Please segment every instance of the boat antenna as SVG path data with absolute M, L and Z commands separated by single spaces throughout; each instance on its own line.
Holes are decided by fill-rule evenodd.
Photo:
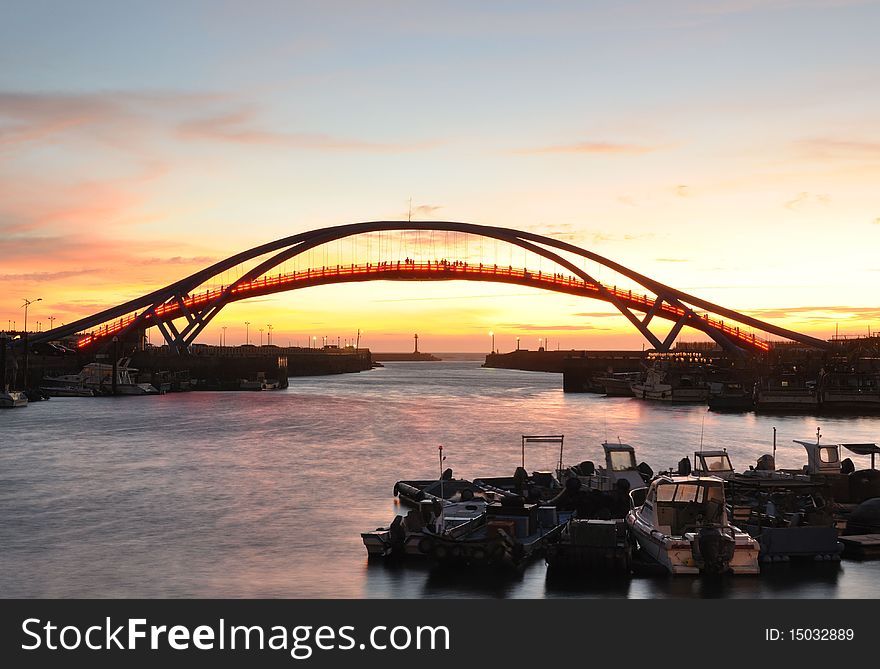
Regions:
M 705 416 L 704 414 L 701 423 L 700 445 L 700 453 L 702 453 L 703 447 L 703 438 L 704 430 Z
M 441 443 L 438 447 L 439 453 L 439 463 L 440 485 L 440 499 L 441 497 L 440 506 L 440 529 L 442 529 L 444 506 L 443 501 L 445 498 L 443 488 L 443 463 L 446 458 L 443 454 L 443 447 Z
M 775 469 L 776 457 L 776 437 L 777 429 L 774 425 L 773 430 L 773 459 L 774 467 Z
M 604 407 L 603 408 L 603 420 L 605 437 L 604 439 L 606 444 L 607 442 L 607 406 L 606 406 Z
M 820 432 L 821 428 L 819 427 L 817 427 L 817 432 L 816 430 L 817 438 L 817 446 L 819 443 L 821 435 Z

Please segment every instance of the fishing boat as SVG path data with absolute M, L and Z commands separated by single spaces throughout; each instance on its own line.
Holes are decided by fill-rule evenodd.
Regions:
M 729 522 L 725 502 L 724 481 L 717 477 L 705 477 L 661 475 L 652 482 L 640 504 L 634 504 L 633 509 L 627 514 L 626 521 L 643 555 L 659 563 L 671 574 L 698 574 L 717 575 L 730 572 L 736 574 L 759 574 L 759 547 L 756 540 Z
M 873 414 L 880 413 L 880 372 L 876 371 L 859 372 L 855 371 L 832 371 L 820 375 L 817 387 L 818 399 L 822 413 L 844 413 Z
M 609 492 L 617 490 L 619 480 L 627 480 L 630 490 L 645 486 L 653 473 L 645 464 L 637 465 L 634 447 L 628 444 L 603 442 L 602 446 L 604 455 L 605 466 L 596 467 L 592 461 L 584 461 L 574 466 L 566 468 L 560 468 L 557 473 L 559 480 L 564 484 L 566 480 L 572 477 L 577 477 L 585 489 Z M 563 457 L 560 452 L 560 462 Z
M 828 444 L 820 443 L 821 433 L 817 428 L 816 440 L 792 440 L 805 448 L 807 452 L 808 460 L 801 473 L 808 475 L 812 481 L 830 485 L 835 502 L 839 505 L 856 505 L 868 499 L 880 496 L 880 472 L 876 468 L 876 457 L 880 452 L 880 448 L 874 443 L 846 443 Z M 860 456 L 870 456 L 870 468 L 857 469 L 850 458 L 841 459 L 842 449 Z
M 755 410 L 761 412 L 778 412 L 791 413 L 814 412 L 818 410 L 819 400 L 816 389 L 816 381 L 805 377 L 796 370 L 781 372 L 777 375 L 759 381 L 755 394 Z
M 426 498 L 404 515 L 396 515 L 388 527 L 380 527 L 373 531 L 361 533 L 361 537 L 369 557 L 427 557 L 431 552 L 431 546 L 427 541 L 424 530 L 428 528 L 441 535 L 446 535 L 456 528 L 484 515 L 486 506 L 485 499 L 474 499 L 462 502 Z
M 424 535 L 419 543 L 419 549 L 438 563 L 465 566 L 490 566 L 510 568 L 520 568 L 542 552 L 550 540 L 559 534 L 572 513 L 559 511 L 554 507 L 526 503 L 520 496 L 508 495 L 497 501 L 487 504 L 485 512 L 467 522 L 441 533 L 427 526 L 423 531 Z

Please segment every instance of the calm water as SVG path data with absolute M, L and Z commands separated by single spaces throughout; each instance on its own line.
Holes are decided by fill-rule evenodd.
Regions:
M 390 493 L 396 479 L 437 476 L 437 444 L 444 444 L 448 465 L 461 477 L 512 473 L 520 458 L 520 436 L 525 433 L 564 433 L 567 461 L 598 460 L 605 437 L 634 444 L 638 457 L 656 470 L 671 466 L 698 446 L 702 427 L 705 448 L 728 447 L 734 466 L 742 470 L 770 449 L 773 425 L 778 428 L 777 464 L 794 468 L 805 462 L 805 452 L 790 439 L 812 437 L 819 424 L 827 441 L 875 441 L 880 439 L 880 419 L 716 415 L 701 407 L 659 407 L 634 400 L 563 394 L 559 375 L 484 369 L 476 361 L 434 363 L 392 363 L 370 372 L 332 377 L 293 379 L 287 391 L 256 393 L 192 393 L 140 398 L 56 399 L 0 413 L 0 594 L 5 597 L 219 597 L 354 598 L 615 596 L 636 598 L 692 596 L 850 598 L 880 596 L 880 562 L 781 568 L 760 577 L 739 577 L 711 587 L 697 577 L 643 578 L 607 583 L 549 580 L 543 563 L 532 564 L 520 577 L 494 579 L 417 566 L 368 565 L 359 532 L 387 524 L 398 508 Z M 550 469 L 558 453 L 538 446 L 527 453 L 528 469 Z

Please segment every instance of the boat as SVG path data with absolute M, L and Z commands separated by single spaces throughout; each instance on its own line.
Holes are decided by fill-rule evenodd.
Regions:
M 834 501 L 839 505 L 856 505 L 869 499 L 880 496 L 880 472 L 876 468 L 876 457 L 880 452 L 880 448 L 874 443 L 848 443 L 820 444 L 821 434 L 817 428 L 816 440 L 792 440 L 804 447 L 807 451 L 808 461 L 800 473 L 808 475 L 811 481 L 830 485 Z M 857 470 L 851 458 L 841 459 L 842 449 L 860 456 L 870 456 L 870 467 Z M 845 513 L 848 509 L 841 508 L 841 512 Z
M 823 413 L 848 413 L 871 414 L 880 413 L 880 372 L 874 371 L 861 372 L 853 371 L 832 371 L 820 375 L 817 387 L 818 402 Z
M 816 381 L 805 378 L 797 372 L 787 372 L 759 381 L 755 394 L 755 410 L 759 412 L 816 412 L 819 407 L 819 400 L 816 389 Z
M 419 549 L 438 563 L 465 566 L 488 566 L 518 569 L 543 552 L 549 541 L 561 532 L 572 513 L 559 511 L 555 507 L 525 502 L 522 497 L 515 495 L 506 495 L 499 500 L 488 503 L 485 512 L 467 522 L 442 532 L 426 527 L 419 542 Z
M 633 397 L 632 384 L 640 381 L 642 376 L 641 372 L 617 372 L 594 378 L 595 383 L 603 388 L 604 392 L 607 397 Z
M 813 482 L 804 474 L 776 471 L 773 455 L 762 456 L 755 467 L 740 473 L 735 472 L 726 450 L 704 450 L 694 453 L 693 475 L 700 477 L 711 475 L 722 479 L 726 485 L 726 494 L 732 518 L 737 525 L 759 542 L 761 562 L 786 562 L 792 559 L 837 560 L 844 546 L 838 542 L 838 532 L 833 515 L 833 497 L 829 486 Z
M 735 382 L 721 382 L 715 390 L 710 383 L 710 392 L 708 398 L 708 406 L 709 410 L 718 412 L 723 411 L 748 411 L 753 409 L 755 404 L 754 396 L 754 392 L 745 388 L 741 383 Z
M 25 391 L 5 390 L 0 392 L 0 408 L 16 408 L 28 406 L 28 399 Z
M 718 575 L 729 572 L 735 574 L 759 574 L 759 547 L 756 540 L 729 522 L 726 504 L 724 481 L 717 477 L 661 475 L 653 480 L 646 492 L 633 491 L 633 509 L 627 514 L 626 521 L 644 556 L 658 563 L 672 574 L 695 574 Z
M 114 387 L 113 378 L 114 366 L 107 363 L 92 362 L 85 365 L 78 374 L 49 377 L 44 377 L 41 382 L 41 387 L 48 390 L 54 388 L 81 388 L 93 390 L 96 395 L 107 395 L 114 394 Z M 124 357 L 119 359 L 116 366 L 116 374 L 115 395 L 139 395 L 158 394 L 158 390 L 149 383 L 136 383 L 133 379 L 138 369 L 129 366 L 130 358 Z
M 696 369 L 662 369 L 654 367 L 647 370 L 645 380 L 631 384 L 631 389 L 635 398 L 645 400 L 649 400 L 673 403 L 705 403 L 710 392 L 701 372 Z
M 424 530 L 430 528 L 441 535 L 446 534 L 455 528 L 484 515 L 486 504 L 485 500 L 475 498 L 470 500 L 457 502 L 425 498 L 405 515 L 396 515 L 388 527 L 380 527 L 373 531 L 361 533 L 361 537 L 370 558 L 379 557 L 427 557 L 431 552 L 431 545 L 427 541 Z
M 40 386 L 40 390 L 51 397 L 95 397 L 95 390 L 82 386 Z
M 759 557 L 762 562 L 788 562 L 792 560 L 838 561 L 844 545 L 838 541 L 839 532 L 834 515 L 834 502 L 829 485 L 793 477 L 742 477 L 735 478 L 730 496 L 733 516 L 739 526 L 758 541 L 760 549 Z
M 653 473 L 645 464 L 637 465 L 634 447 L 628 444 L 603 442 L 602 446 L 605 460 L 605 466 L 596 467 L 592 461 L 585 461 L 572 467 L 559 469 L 557 475 L 561 483 L 572 477 L 578 478 L 585 489 L 609 492 L 617 490 L 619 480 L 626 480 L 631 490 L 645 486 Z

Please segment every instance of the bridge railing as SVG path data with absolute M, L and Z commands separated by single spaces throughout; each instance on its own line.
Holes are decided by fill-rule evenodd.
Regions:
M 416 276 L 459 276 L 463 279 L 486 277 L 503 277 L 531 285 L 559 290 L 563 289 L 592 297 L 601 296 L 600 286 L 571 275 L 502 265 L 440 260 L 430 261 L 403 260 L 373 263 L 326 266 L 267 276 L 233 285 L 231 289 L 224 286 L 185 296 L 182 301 L 187 310 L 194 311 L 222 298 L 228 289 L 232 301 L 263 293 L 293 289 L 298 284 L 319 283 L 323 280 L 336 278 L 341 279 L 384 274 L 396 275 L 405 274 Z M 702 318 L 706 325 L 722 332 L 734 340 L 762 350 L 769 350 L 769 343 L 728 324 L 704 314 Z M 136 321 L 139 315 L 136 313 L 109 323 L 83 337 L 78 343 L 78 347 L 85 347 L 100 339 L 119 333 Z M 602 284 L 601 288 L 629 306 L 646 312 L 653 308 L 656 298 Z M 156 317 L 149 315 L 143 319 L 146 328 L 157 320 L 166 321 L 185 316 L 180 301 L 172 300 L 157 306 L 154 311 Z M 685 315 L 685 309 L 664 302 L 658 309 L 665 317 L 677 320 Z

